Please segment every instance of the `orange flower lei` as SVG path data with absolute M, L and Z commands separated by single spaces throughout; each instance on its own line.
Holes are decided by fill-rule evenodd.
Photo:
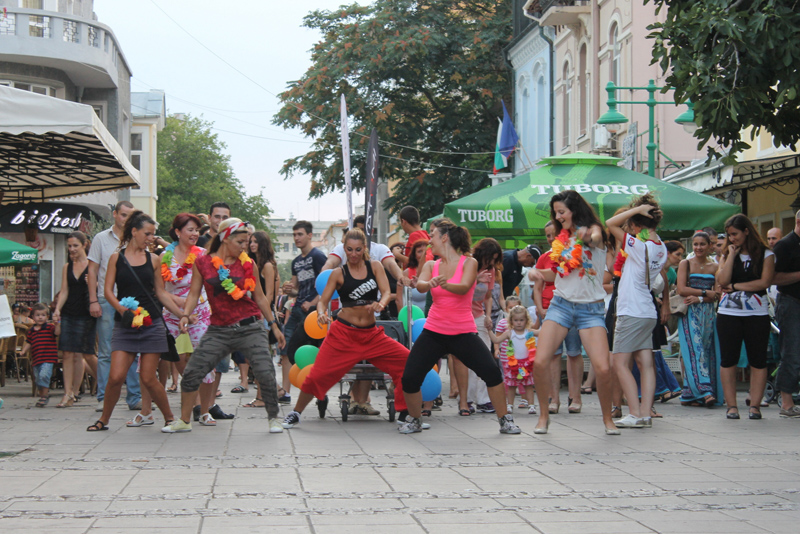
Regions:
M 241 289 L 230 278 L 230 270 L 226 268 L 221 258 L 215 256 L 211 258 L 212 265 L 216 268 L 220 279 L 220 284 L 234 300 L 238 300 L 245 296 L 247 291 L 254 291 L 256 287 L 253 266 L 253 261 L 246 253 L 242 252 L 238 259 L 242 264 L 245 276 Z
M 170 268 L 177 242 L 174 242 L 167 247 L 161 258 L 161 273 L 162 279 L 166 282 L 176 282 L 181 280 L 187 275 L 199 254 L 203 251 L 198 247 L 192 246 L 188 255 L 184 263 L 177 269 L 175 277 L 173 277 Z
M 552 249 L 550 253 L 550 258 L 553 262 L 552 270 L 557 273 L 562 277 L 569 275 L 575 269 L 581 266 L 582 250 L 583 241 L 576 238 L 574 244 L 570 246 L 570 238 L 572 234 L 569 230 L 563 229 L 552 243 Z

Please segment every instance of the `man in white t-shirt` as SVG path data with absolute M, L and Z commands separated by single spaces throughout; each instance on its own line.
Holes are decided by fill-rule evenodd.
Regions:
M 370 380 L 356 380 L 353 384 L 350 391 L 353 401 L 350 406 L 349 413 L 361 415 L 379 415 L 380 412 L 371 406 L 369 395 L 371 384 Z M 385 245 L 370 241 L 370 259 L 381 263 L 386 271 L 398 281 L 398 285 L 407 282 L 390 249 Z M 338 268 L 346 260 L 343 243 L 339 243 L 329 255 L 321 271 Z M 362 214 L 354 218 L 354 227 L 365 231 L 365 218 Z

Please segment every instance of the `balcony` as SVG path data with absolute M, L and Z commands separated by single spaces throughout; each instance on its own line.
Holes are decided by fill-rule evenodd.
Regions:
M 582 17 L 589 17 L 591 14 L 591 0 L 529 0 L 523 8 L 527 16 L 537 21 L 540 26 L 559 26 L 580 25 Z
M 99 88 L 117 88 L 119 79 L 118 64 L 121 54 L 115 37 L 110 28 L 95 21 L 61 13 L 34 9 L 8 8 L 5 17 L 0 12 L 0 61 L 4 61 L 53 68 L 65 72 L 76 86 Z

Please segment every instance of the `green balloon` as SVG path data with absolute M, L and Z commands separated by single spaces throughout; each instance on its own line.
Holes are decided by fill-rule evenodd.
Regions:
M 314 363 L 319 350 L 317 347 L 310 345 L 305 345 L 298 348 L 295 353 L 295 362 L 297 366 L 301 369 L 305 367 Z
M 401 321 L 403 325 L 405 330 L 408 331 L 408 313 L 407 308 L 405 305 L 400 311 L 398 315 L 399 320 Z M 425 318 L 425 315 L 423 310 L 417 306 L 412 305 L 412 317 L 414 321 L 416 321 Z

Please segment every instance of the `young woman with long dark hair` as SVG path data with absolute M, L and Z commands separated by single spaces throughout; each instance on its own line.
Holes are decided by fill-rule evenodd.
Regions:
M 551 271 L 540 271 L 546 280 L 555 282 L 555 291 L 540 331 L 534 375 L 539 404 L 543 406 L 550 402 L 551 387 L 548 374 L 556 349 L 561 346 L 570 328 L 576 327 L 595 372 L 597 388 L 606 434 L 615 435 L 620 434 L 611 417 L 610 358 L 604 312 L 604 300 L 606 293 L 603 282 L 606 253 L 606 233 L 592 207 L 576 191 L 566 190 L 553 196 L 550 201 L 551 215 L 557 237 L 553 242 L 550 254 L 554 264 Z M 549 412 L 542 409 L 534 434 L 546 434 L 549 427 Z
M 433 302 L 423 330 L 412 348 L 403 375 L 403 388 L 410 418 L 398 429 L 402 433 L 422 432 L 421 414 L 422 396 L 420 389 L 426 375 L 442 357 L 451 353 L 486 383 L 490 399 L 496 410 L 501 433 L 520 434 L 520 430 L 514 423 L 513 417 L 507 413 L 502 373 L 496 364 L 491 351 L 479 338 L 472 310 L 472 299 L 478 273 L 478 262 L 471 256 L 471 239 L 468 231 L 445 218 L 433 221 L 433 229 L 430 240 L 433 253 L 442 259 L 425 263 L 416 283 L 417 289 L 422 292 L 432 291 Z
M 111 343 L 111 369 L 105 393 L 102 416 L 86 431 L 98 431 L 107 430 L 107 426 L 129 369 L 139 353 L 140 382 L 149 392 L 168 424 L 172 422 L 173 416 L 164 387 L 158 379 L 156 373 L 162 353 L 168 351 L 167 332 L 161 319 L 162 309 L 158 302 L 173 313 L 180 315 L 182 310 L 173 303 L 170 295 L 165 289 L 158 257 L 150 253 L 147 248 L 155 237 L 155 221 L 148 215 L 138 210 L 131 213 L 124 225 L 119 251 L 110 256 L 105 279 L 104 294 L 107 301 L 116 311 L 114 328 Z
M 749 410 L 749 419 L 762 419 L 759 403 L 763 396 L 767 378 L 766 360 L 770 329 L 769 311 L 766 290 L 771 284 L 775 269 L 775 256 L 746 215 L 738 214 L 728 219 L 725 224 L 725 230 L 729 244 L 725 251 L 716 277 L 723 293 L 717 314 L 717 332 L 719 339 L 722 383 L 728 418 L 739 419 L 736 397 L 736 372 L 743 342 L 746 349 L 750 370 L 750 397 L 753 401 Z

